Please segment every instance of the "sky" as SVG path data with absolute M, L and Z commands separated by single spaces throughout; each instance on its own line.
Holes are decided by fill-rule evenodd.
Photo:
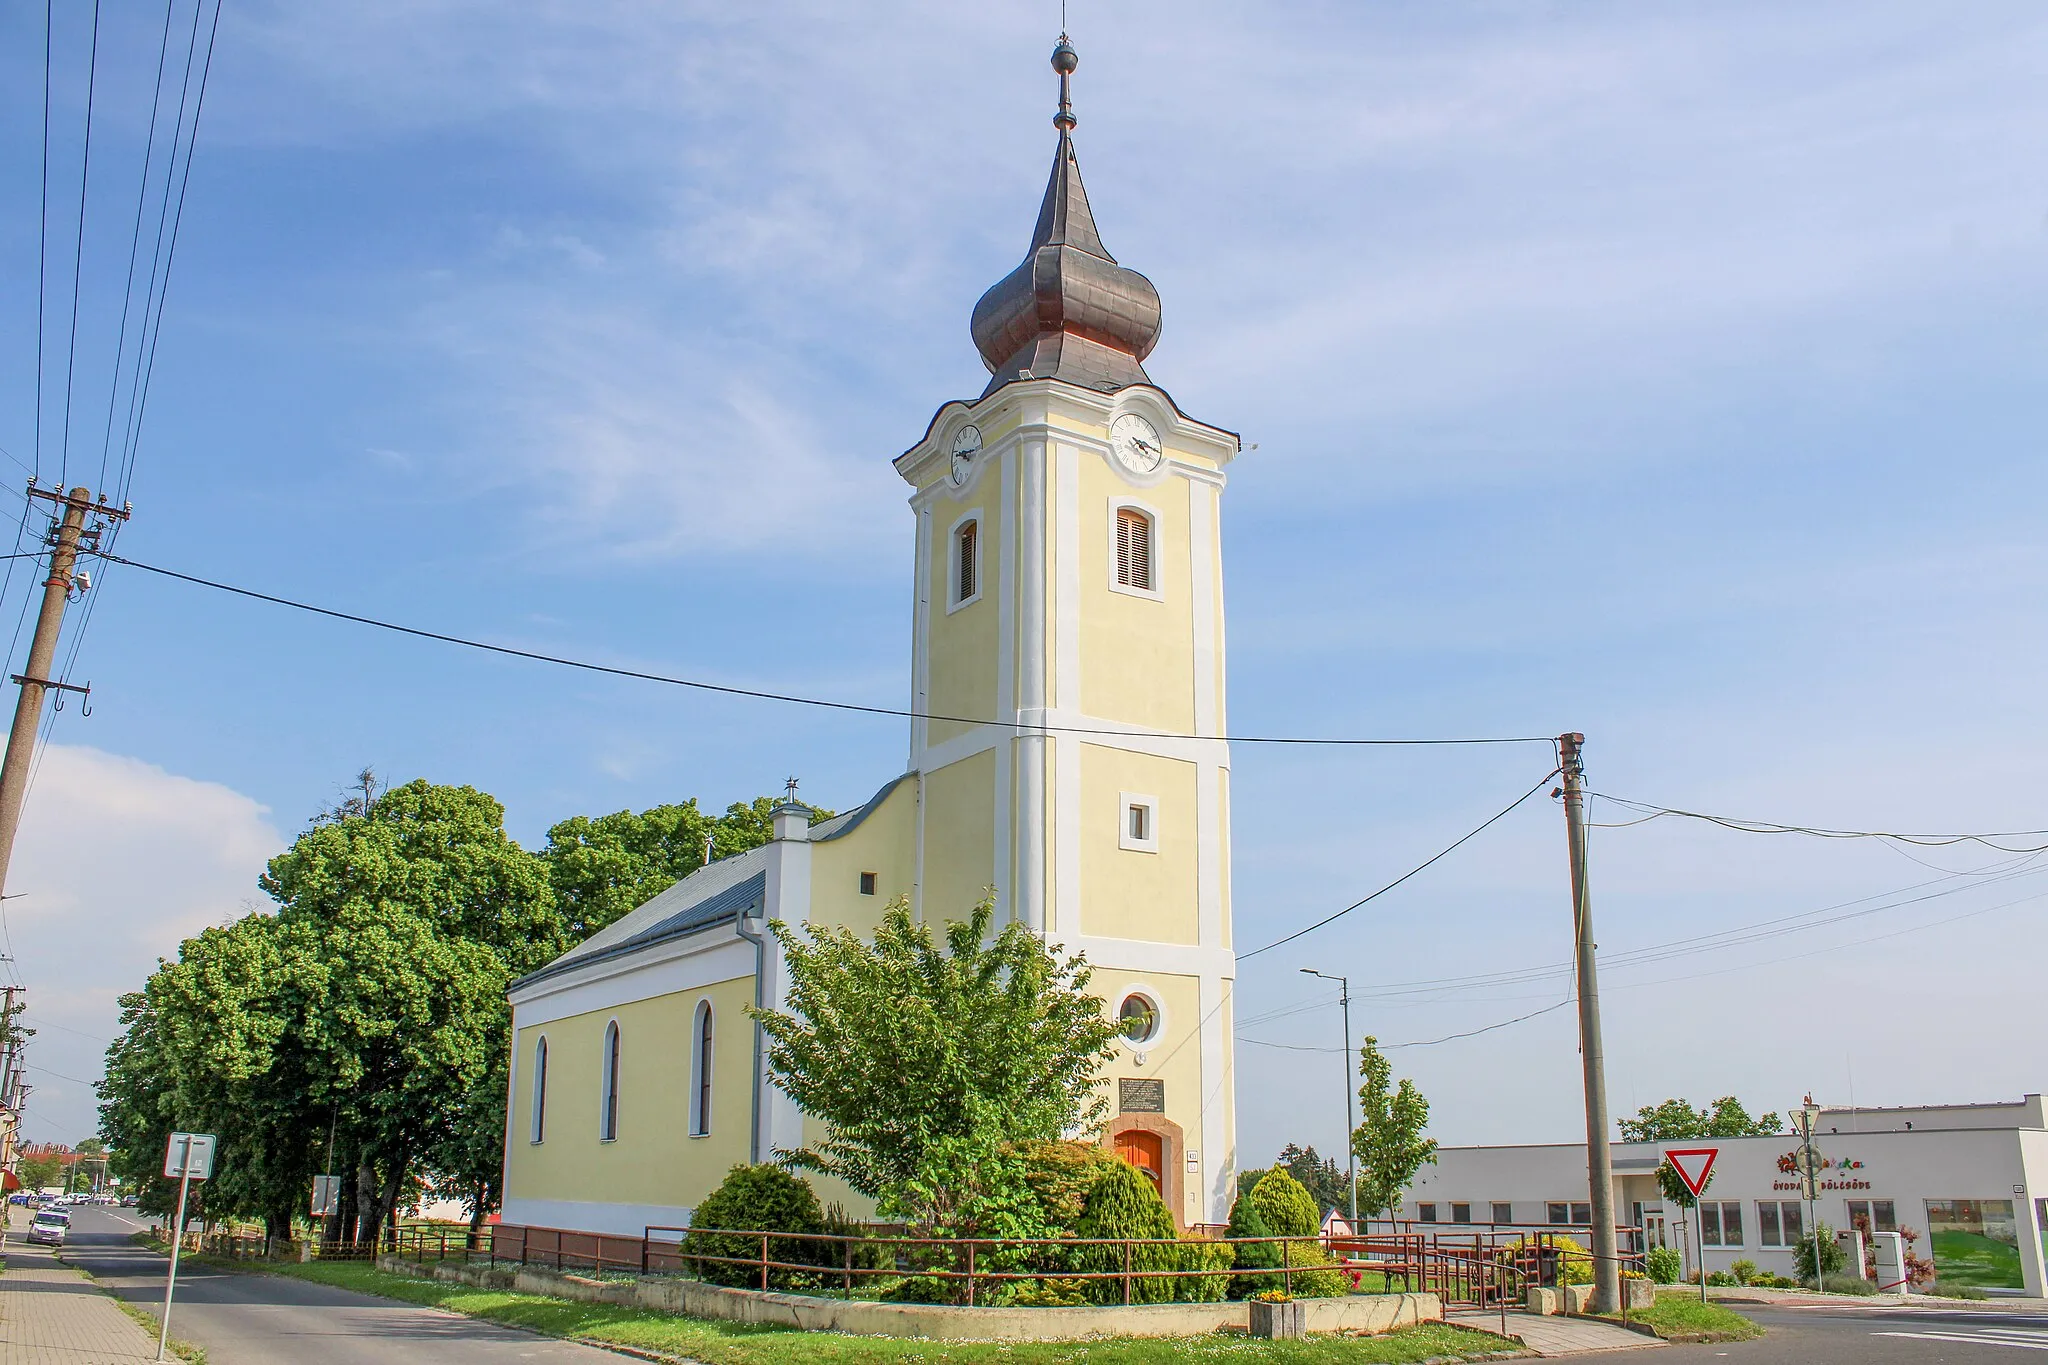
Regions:
M 1220 3 L 1072 0 L 1078 150 L 1104 241 L 1161 289 L 1166 330 L 1147 370 L 1192 416 L 1245 434 L 1224 507 L 1232 732 L 1411 738 L 1585 734 L 1592 790 L 1659 806 L 1834 829 L 1980 832 L 2048 829 L 2043 727 L 2048 261 L 2048 14 L 2032 3 Z M 972 302 L 1023 253 L 1053 147 L 1055 5 L 230 0 L 221 19 L 119 549 L 140 561 L 434 630 L 717 682 L 892 706 L 907 698 L 911 517 L 890 460 L 985 378 L 966 331 Z M 71 624 L 93 707 L 53 718 L 3 906 L 9 970 L 29 991 L 32 1138 L 82 1139 L 119 1000 L 189 933 L 259 907 L 258 871 L 362 767 L 489 790 L 529 847 L 558 819 L 691 798 L 718 808 L 800 777 L 808 800 L 844 810 L 901 770 L 907 726 L 578 674 L 363 630 L 108 565 Z M 2037 1008 L 2048 864 L 1985 848 L 1763 835 L 1664 818 L 1591 835 L 1611 1107 L 1736 1094 L 1753 1108 L 2011 1099 L 2048 1081 Z M 1445 1144 L 1582 1139 L 1563 818 L 1547 787 L 1450 857 L 1326 929 L 1243 962 L 1238 988 L 1240 1160 L 1261 1165 L 1286 1141 L 1342 1148 L 1344 1064 L 1336 990 L 1300 967 L 1350 976 L 1353 1030 L 1395 1045 Z M 56 7 L 40 443 L 35 394 L 43 6 L 0 3 L 0 450 L 17 488 L 30 468 L 98 486 L 163 9 L 102 0 L 85 225 L 77 223 L 90 12 Z M 1268 944 L 1397 878 L 1545 779 L 1547 747 L 1303 748 L 1234 749 L 1234 911 L 1240 948 Z M 191 10 L 174 0 L 172 94 Z M 0 592 L 0 625 L 25 602 L 25 572 Z M 1687 942 L 1781 920 L 1771 937 Z M 1596 799 L 1602 827 L 1637 813 Z

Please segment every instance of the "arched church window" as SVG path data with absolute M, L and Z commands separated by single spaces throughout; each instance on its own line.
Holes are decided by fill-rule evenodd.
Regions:
M 615 1141 L 618 1136 L 618 1120 L 621 1044 L 620 1030 L 616 1021 L 611 1021 L 606 1027 L 602 1065 L 602 1078 L 600 1126 L 600 1141 Z
M 978 593 L 978 520 L 970 519 L 960 524 L 955 533 L 954 556 L 955 565 L 954 580 L 954 604 L 964 604 L 974 599 Z
M 1136 508 L 1118 508 L 1116 533 L 1117 585 L 1149 592 L 1155 590 L 1153 562 L 1153 523 L 1150 517 Z
M 546 1100 L 548 1053 L 548 1040 L 543 1034 L 536 1042 L 531 1087 L 530 1115 L 531 1143 L 541 1143 L 545 1136 Z
M 1119 1031 L 1124 1040 L 1133 1046 L 1141 1047 L 1156 1040 L 1160 1031 L 1161 1020 L 1159 1006 L 1142 992 L 1132 992 L 1126 996 L 1119 1007 L 1118 1016 Z
M 713 1014 L 710 1001 L 699 1002 L 693 1033 L 690 1132 L 692 1136 L 707 1136 L 711 1130 L 712 1106 Z

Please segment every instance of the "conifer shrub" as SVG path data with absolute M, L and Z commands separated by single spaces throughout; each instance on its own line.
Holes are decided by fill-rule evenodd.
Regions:
M 1254 1286 L 1251 1292 L 1291 1290 L 1295 1298 L 1340 1297 L 1351 1293 L 1354 1279 L 1313 1242 L 1267 1243 L 1262 1250 L 1246 1248 L 1240 1254 L 1261 1258 L 1258 1265 L 1239 1264 L 1241 1269 L 1286 1268 L 1287 1274 L 1272 1273 L 1233 1277 L 1233 1294 L 1241 1285 Z M 1320 1230 L 1319 1208 L 1311 1195 L 1288 1171 L 1277 1167 L 1267 1172 L 1233 1208 L 1232 1224 L 1247 1227 L 1254 1216 L 1273 1237 L 1314 1237 Z
M 1319 1208 L 1305 1187 L 1283 1168 L 1276 1167 L 1266 1173 L 1253 1187 L 1250 1196 L 1262 1219 L 1276 1237 L 1314 1237 L 1320 1230 Z
M 1173 1240 L 1178 1234 L 1170 1212 L 1148 1178 L 1133 1166 L 1119 1160 L 1103 1170 L 1092 1185 L 1073 1231 L 1081 1239 Z M 1122 1272 L 1126 1265 L 1124 1248 L 1115 1245 L 1083 1246 L 1072 1249 L 1076 1269 L 1097 1272 Z M 1141 1246 L 1130 1248 L 1129 1269 L 1133 1271 L 1178 1270 L 1177 1247 Z M 1174 1297 L 1172 1279 L 1150 1276 L 1131 1280 L 1131 1303 L 1171 1302 Z M 1089 1280 L 1090 1296 L 1098 1303 L 1122 1303 L 1123 1287 L 1120 1277 Z
M 1240 1240 L 1272 1237 L 1272 1233 L 1247 1191 L 1235 1201 L 1225 1235 L 1231 1241 L 1235 1267 L 1242 1272 L 1277 1270 L 1283 1262 L 1279 1243 Z M 1282 1288 L 1282 1277 L 1277 1274 L 1242 1273 L 1230 1279 L 1229 1292 L 1232 1299 L 1249 1299 L 1260 1293 Z
M 1075 1229 L 1095 1181 L 1112 1165 L 1125 1164 L 1100 1145 L 1085 1142 L 1066 1140 L 1018 1143 L 1007 1149 L 1017 1162 L 1024 1181 L 1040 1205 L 1046 1227 L 1055 1234 Z
M 776 1165 L 736 1165 L 692 1214 L 692 1230 L 684 1237 L 681 1251 L 696 1275 L 707 1282 L 736 1287 L 760 1287 L 760 1272 L 751 1265 L 691 1258 L 716 1256 L 751 1262 L 760 1256 L 761 1238 L 744 1234 L 765 1232 L 815 1235 L 828 1230 L 816 1196 L 809 1182 Z M 786 1262 L 816 1261 L 818 1244 L 777 1237 L 769 1240 L 769 1260 Z M 813 1273 L 783 1269 L 769 1272 L 769 1288 L 805 1287 L 816 1281 Z

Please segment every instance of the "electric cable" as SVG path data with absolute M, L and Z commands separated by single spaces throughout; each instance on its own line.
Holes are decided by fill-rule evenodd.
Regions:
M 1763 834 L 1793 834 L 1825 839 L 1872 839 L 1901 842 L 1930 848 L 1973 842 L 2008 854 L 2048 852 L 2048 844 L 2016 848 L 1994 842 L 2001 839 L 2048 837 L 2048 828 L 1986 833 L 1917 834 L 1825 828 L 1737 818 L 1657 806 L 1600 793 L 1588 793 L 1623 807 L 1644 813 L 1640 819 L 1600 827 L 1628 827 L 1661 818 L 1681 818 L 1709 823 L 1740 832 Z
M 53 0 L 45 0 L 45 62 L 43 91 L 39 237 L 38 294 L 36 321 L 36 372 L 33 425 L 35 466 L 31 477 L 39 477 L 41 465 L 41 437 L 46 344 L 47 258 L 50 144 L 53 61 Z
M 1226 736 L 1112 727 L 1096 727 L 986 719 L 821 698 L 710 682 L 501 645 L 356 614 L 195 576 L 102 551 L 97 557 L 163 577 L 317 615 L 479 651 L 589 672 L 731 696 L 861 714 L 1003 728 L 1026 734 L 1047 733 L 1170 740 L 1207 740 L 1219 743 L 1346 747 L 1402 747 L 1555 743 L 1548 737 L 1418 738 L 1364 738 L 1239 735 Z
M 1496 1031 L 1554 1012 L 1576 1002 L 1576 995 L 1566 998 L 1529 1013 L 1478 1028 L 1433 1039 L 1381 1045 L 1379 1051 L 1386 1052 L 1411 1048 L 1435 1046 Z M 1327 1053 L 1349 1052 L 1348 1048 L 1281 1043 L 1241 1036 L 1235 1040 L 1257 1046 L 1281 1050 Z
M 1254 950 L 1237 955 L 1240 963 L 1276 948 L 1323 927 L 1388 893 L 1436 863 L 1509 814 L 1533 796 L 1561 770 L 1554 767 L 1533 786 L 1507 806 L 1422 863 L 1350 905 L 1314 923 Z
M 86 227 L 94 113 L 96 100 L 97 45 L 101 0 L 94 0 L 92 15 L 79 203 L 74 256 L 74 276 L 67 348 L 65 396 L 60 455 L 60 486 L 68 480 L 68 448 L 72 406 L 83 255 L 83 243 Z

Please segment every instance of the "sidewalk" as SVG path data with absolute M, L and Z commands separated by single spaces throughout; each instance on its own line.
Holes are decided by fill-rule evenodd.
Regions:
M 16 1233 L 8 1238 L 5 1273 L 0 1275 L 0 1365 L 107 1365 L 156 1359 L 156 1341 L 78 1271 L 60 1264 L 48 1248 L 27 1246 Z
M 1510 1309 L 1506 1314 L 1506 1333 L 1522 1342 L 1528 1349 L 1543 1357 L 1658 1347 L 1667 1344 L 1659 1339 L 1612 1324 L 1579 1317 L 1535 1315 Z M 1445 1314 L 1447 1322 L 1493 1333 L 1501 1332 L 1501 1314 L 1496 1311 L 1456 1311 Z

